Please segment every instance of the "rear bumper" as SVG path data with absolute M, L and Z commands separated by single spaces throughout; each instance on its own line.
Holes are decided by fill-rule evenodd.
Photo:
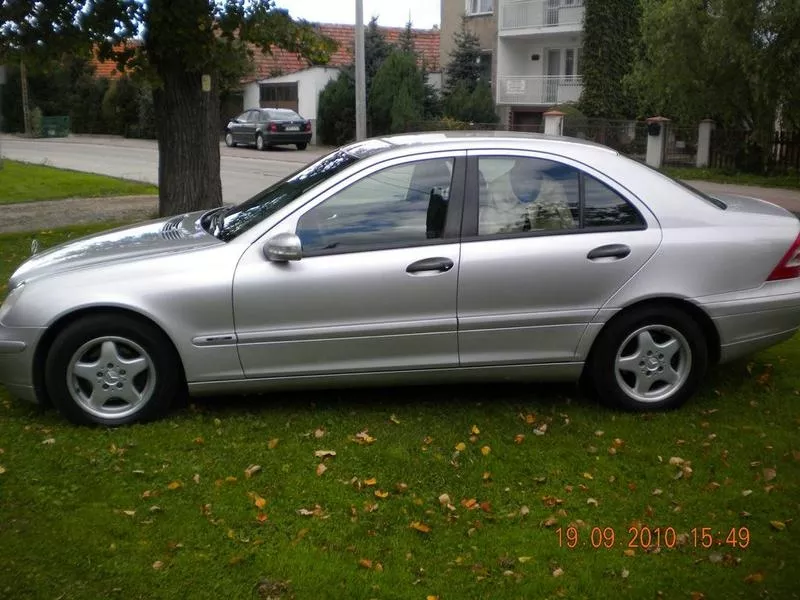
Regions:
M 717 297 L 697 300 L 712 318 L 720 337 L 721 351 L 720 362 L 725 362 L 748 355 L 781 342 L 792 337 L 800 327 L 800 279 L 770 282 L 757 289 Z
M 311 132 L 304 132 L 269 132 L 264 134 L 265 141 L 270 144 L 286 144 L 309 143 L 312 136 Z
M 32 402 L 37 402 L 33 381 L 33 359 L 35 343 L 40 334 L 41 330 L 33 328 L 11 328 L 0 325 L 0 383 L 14 396 Z

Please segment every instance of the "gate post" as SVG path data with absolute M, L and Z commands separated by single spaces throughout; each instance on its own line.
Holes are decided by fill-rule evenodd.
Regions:
M 646 163 L 650 166 L 657 169 L 661 167 L 664 160 L 670 119 L 660 116 L 656 116 L 646 119 L 647 125 L 648 135 L 646 155 Z
M 696 168 L 703 168 L 708 167 L 710 163 L 711 141 L 711 135 L 716 123 L 711 119 L 704 119 L 699 123 L 696 163 Z
M 559 136 L 563 135 L 563 124 L 565 113 L 559 111 L 551 110 L 543 114 L 544 120 L 544 135 Z

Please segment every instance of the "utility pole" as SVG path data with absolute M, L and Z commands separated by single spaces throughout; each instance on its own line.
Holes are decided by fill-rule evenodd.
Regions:
M 32 137 L 33 133 L 32 131 L 30 109 L 29 102 L 28 83 L 25 63 L 24 59 L 20 59 L 20 66 L 21 90 L 22 95 L 23 115 L 24 129 L 26 137 Z
M 355 41 L 355 77 L 356 105 L 355 109 L 356 115 L 356 139 L 360 141 L 366 138 L 366 95 L 365 50 L 363 16 L 363 0 L 356 0 Z

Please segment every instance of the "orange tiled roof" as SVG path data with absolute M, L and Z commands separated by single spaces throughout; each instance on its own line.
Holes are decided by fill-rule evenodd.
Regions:
M 244 81 L 253 81 L 297 72 L 308 68 L 308 63 L 296 54 L 274 47 L 270 55 L 254 50 L 254 70 Z M 317 26 L 320 33 L 334 40 L 338 45 L 338 49 L 333 53 L 327 66 L 342 67 L 352 63 L 355 32 L 355 25 L 322 24 Z M 413 29 L 415 49 L 429 70 L 439 71 L 440 30 L 436 29 L 427 30 Z M 120 74 L 116 67 L 116 61 L 99 61 L 95 55 L 93 61 L 96 77 L 118 78 Z M 395 27 L 379 27 L 389 43 L 396 44 L 405 28 Z

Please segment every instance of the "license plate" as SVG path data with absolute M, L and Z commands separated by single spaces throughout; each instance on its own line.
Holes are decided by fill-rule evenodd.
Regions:
M 298 131 L 300 130 L 299 126 L 286 126 L 285 129 L 285 131 Z

